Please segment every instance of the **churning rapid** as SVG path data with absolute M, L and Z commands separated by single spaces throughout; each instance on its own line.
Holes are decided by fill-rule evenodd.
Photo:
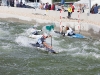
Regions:
M 54 49 L 55 50 L 59 52 L 58 54 L 54 54 L 50 53 L 40 50 L 38 50 L 30 45 L 30 43 L 34 43 L 36 42 L 36 38 L 35 40 L 31 38 L 27 37 L 29 36 L 30 28 L 34 27 L 32 26 L 34 25 L 29 25 L 25 24 L 10 22 L 0 22 L 0 75 L 100 75 L 100 40 L 90 39 L 80 39 L 65 37 L 60 36 L 53 33 L 52 45 Z M 51 44 L 51 39 L 49 38 L 46 40 L 48 44 Z M 42 25 L 38 25 L 38 28 L 41 29 Z

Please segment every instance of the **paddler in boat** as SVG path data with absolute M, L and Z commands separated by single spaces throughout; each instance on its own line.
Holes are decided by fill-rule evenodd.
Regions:
M 75 35 L 75 34 L 71 27 L 66 26 L 66 32 L 62 35 L 65 36 L 70 36 Z
M 37 30 L 36 27 L 33 27 L 32 30 L 32 34 L 37 35 L 39 35 L 39 32 L 43 30 Z
M 42 34 L 44 35 L 37 39 L 39 40 L 36 42 L 36 46 L 38 47 L 42 47 L 40 48 L 45 47 L 51 49 L 53 48 L 51 46 L 47 44 L 45 40 L 47 40 L 45 39 L 52 36 L 48 36 L 45 32 L 45 34 Z

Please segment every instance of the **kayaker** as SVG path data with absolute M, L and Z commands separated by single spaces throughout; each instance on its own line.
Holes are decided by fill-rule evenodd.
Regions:
M 36 27 L 33 27 L 32 32 L 32 34 L 37 35 L 39 35 L 39 32 L 43 30 L 37 30 Z
M 45 47 L 51 49 L 53 48 L 51 46 L 47 44 L 45 40 L 47 39 L 45 38 L 52 37 L 47 35 L 48 34 L 43 34 L 43 36 L 39 38 L 37 42 L 36 41 L 36 46 L 39 47 Z
M 64 34 L 64 36 L 70 36 L 75 35 L 74 31 L 72 30 L 73 29 L 67 26 L 66 29 L 67 30 Z

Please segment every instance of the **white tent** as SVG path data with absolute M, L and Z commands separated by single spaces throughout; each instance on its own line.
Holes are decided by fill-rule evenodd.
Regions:
M 83 3 L 89 3 L 89 0 L 81 0 L 74 3 L 77 4 L 83 4 L 81 3 L 85 4 Z
M 99 6 L 100 4 L 100 0 L 94 0 L 91 2 L 91 6 L 92 6 L 97 3 Z
M 88 7 L 89 5 L 89 0 L 81 0 L 74 3 L 75 4 L 87 4 Z M 96 4 L 100 5 L 100 0 L 91 0 L 91 8 L 94 4 L 98 3 Z

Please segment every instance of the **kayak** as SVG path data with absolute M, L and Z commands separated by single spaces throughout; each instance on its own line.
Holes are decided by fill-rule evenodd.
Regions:
M 28 36 L 31 38 L 36 39 L 44 35 L 36 35 L 32 34 Z
M 85 36 L 81 34 L 75 33 L 74 35 L 70 36 L 66 36 L 64 37 L 76 38 L 87 38 Z M 55 33 L 62 35 L 64 34 L 59 33 L 61 32 L 55 31 Z
M 32 46 L 38 49 L 45 51 L 56 54 L 58 53 L 54 50 L 49 48 L 42 47 L 39 47 L 35 44 L 30 43 Z
M 76 34 L 68 37 L 75 38 L 84 38 L 86 37 L 81 34 L 75 33 Z

